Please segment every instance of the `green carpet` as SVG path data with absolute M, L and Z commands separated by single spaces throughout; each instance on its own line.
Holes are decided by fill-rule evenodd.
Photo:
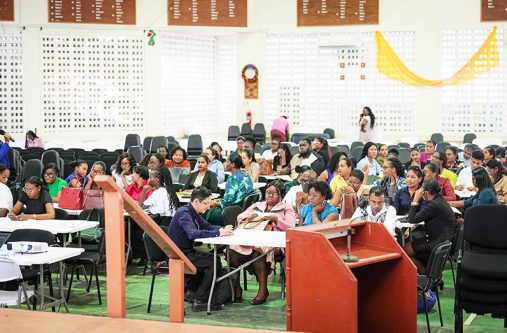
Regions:
M 256 295 L 257 285 L 254 277 L 249 276 L 248 285 L 248 291 L 243 292 L 244 302 L 227 305 L 224 309 L 208 315 L 204 312 L 193 312 L 187 302 L 185 308 L 186 312 L 185 323 L 264 328 L 279 330 L 285 330 L 285 301 L 281 300 L 279 276 L 271 274 L 269 278 L 269 287 L 270 295 L 266 304 L 257 306 L 250 305 L 249 301 Z M 151 275 L 142 276 L 142 268 L 131 264 L 128 269 L 127 284 L 127 317 L 140 319 L 166 321 L 168 320 L 168 292 L 169 280 L 167 275 L 159 275 L 156 279 L 151 314 L 146 313 L 151 279 Z M 80 282 L 74 284 L 69 303 L 70 313 L 105 316 L 107 312 L 106 305 L 106 286 L 104 272 L 101 272 L 100 278 L 103 304 L 99 305 L 96 291 L 94 286 L 88 295 L 84 288 L 84 283 Z M 441 302 L 444 327 L 440 327 L 436 304 L 430 315 L 430 321 L 433 332 L 453 332 L 454 322 L 453 308 L 454 304 L 454 292 L 451 271 L 447 269 L 444 273 L 445 286 L 441 294 Z M 465 326 L 464 332 L 503 332 L 503 320 L 492 318 L 488 316 L 477 316 L 470 326 Z M 418 332 L 427 332 L 425 315 L 421 313 L 418 317 Z M 469 316 L 465 312 L 464 320 Z

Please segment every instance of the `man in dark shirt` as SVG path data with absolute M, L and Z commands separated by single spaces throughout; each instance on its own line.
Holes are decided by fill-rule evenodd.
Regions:
M 193 311 L 202 311 L 206 310 L 207 301 L 213 280 L 213 254 L 206 252 L 200 252 L 194 248 L 194 240 L 200 238 L 227 236 L 232 235 L 232 226 L 230 225 L 223 227 L 211 225 L 201 215 L 209 209 L 211 204 L 211 193 L 205 186 L 199 186 L 194 189 L 191 195 L 189 204 L 178 209 L 173 217 L 168 230 L 168 235 L 173 241 L 184 253 L 197 268 L 197 277 L 193 281 L 199 281 L 195 289 L 194 300 L 192 307 Z M 220 264 L 218 260 L 217 264 Z

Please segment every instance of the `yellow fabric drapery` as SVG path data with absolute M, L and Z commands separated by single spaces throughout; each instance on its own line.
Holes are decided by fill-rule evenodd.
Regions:
M 437 86 L 460 85 L 464 84 L 483 74 L 487 73 L 499 63 L 499 53 L 496 35 L 497 27 L 494 27 L 492 31 L 479 49 L 467 62 L 461 69 L 450 78 L 439 80 L 430 80 L 420 77 L 409 69 L 398 56 L 383 36 L 381 32 L 376 31 L 377 52 L 377 68 L 379 72 L 391 78 L 408 84 L 422 86 Z

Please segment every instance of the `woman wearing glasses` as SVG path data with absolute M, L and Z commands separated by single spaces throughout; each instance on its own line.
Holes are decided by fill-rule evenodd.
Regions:
M 150 170 L 156 170 L 163 166 L 164 166 L 165 161 L 162 155 L 161 155 L 157 153 L 151 153 L 147 155 L 146 155 L 142 162 L 138 164 L 146 167 Z
M 88 181 L 85 185 L 84 189 L 100 189 L 100 186 L 95 182 L 94 177 L 98 175 L 106 175 L 106 167 L 104 162 L 100 161 L 96 161 L 92 166 L 92 167 L 88 176 Z
M 258 218 L 260 214 L 263 214 L 262 220 L 268 220 L 273 223 L 273 229 L 277 231 L 284 231 L 295 226 L 296 217 L 293 208 L 282 201 L 284 193 L 284 185 L 280 180 L 276 180 L 267 184 L 266 195 L 266 201 L 254 203 L 237 217 L 238 224 L 249 222 Z M 273 251 L 266 256 L 255 261 L 249 266 L 246 269 L 255 274 L 259 283 L 259 288 L 256 296 L 251 302 L 252 305 L 257 305 L 265 302 L 269 294 L 267 287 L 267 277 L 269 272 L 274 269 L 275 263 Z M 237 246 L 230 246 L 230 263 L 232 267 L 237 267 L 271 250 L 271 248 L 267 248 L 261 247 L 257 248 Z M 235 300 L 242 300 L 242 291 L 237 278 L 237 283 L 235 287 Z
M 46 220 L 55 218 L 55 212 L 50 194 L 48 193 L 39 177 L 33 176 L 26 181 L 23 191 L 20 195 L 18 200 L 9 214 L 8 217 L 14 220 Z M 24 213 L 21 212 L 25 205 Z
M 63 187 L 68 187 L 67 182 L 61 178 L 58 177 L 59 171 L 58 167 L 54 163 L 50 163 L 45 166 L 42 172 L 44 185 L 48 188 L 51 197 L 53 202 L 59 202 L 61 193 Z

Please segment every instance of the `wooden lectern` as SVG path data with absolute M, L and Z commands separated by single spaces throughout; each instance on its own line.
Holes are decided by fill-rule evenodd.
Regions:
M 400 246 L 380 223 L 359 221 L 351 224 L 355 233 L 352 237 L 351 254 L 358 257 L 360 261 L 353 263 L 345 263 L 342 259 L 342 255 L 346 254 L 346 233 L 349 219 L 336 222 L 326 223 L 287 230 L 286 265 L 287 289 L 287 330 L 311 332 L 340 332 L 344 333 L 367 332 L 417 332 L 417 314 L 416 310 L 417 294 L 417 277 L 416 268 Z

